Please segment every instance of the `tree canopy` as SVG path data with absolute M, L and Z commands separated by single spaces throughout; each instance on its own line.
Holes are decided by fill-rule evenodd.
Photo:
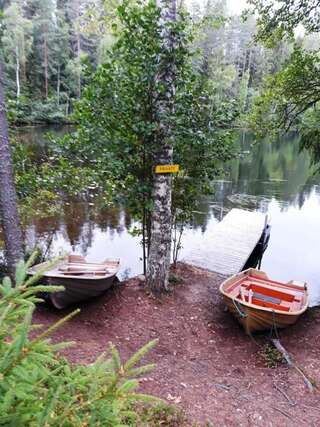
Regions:
M 248 4 L 254 8 L 254 10 L 258 15 L 257 23 L 259 30 L 257 37 L 261 40 L 270 40 L 271 37 L 279 38 L 288 37 L 293 37 L 295 31 L 300 24 L 308 33 L 319 32 L 320 30 L 320 0 L 310 0 L 306 1 L 302 0 L 248 0 Z
M 197 197 L 210 189 L 210 181 L 220 170 L 219 162 L 224 161 L 232 155 L 232 132 L 229 128 L 237 113 L 234 102 L 226 100 L 217 104 L 217 92 L 199 67 L 195 67 L 193 62 L 196 57 L 191 44 L 193 37 L 189 17 L 181 14 L 172 29 L 175 35 L 175 49 L 173 53 L 175 66 L 175 90 L 173 102 L 175 107 L 169 116 L 158 118 L 157 103 L 164 89 L 163 84 L 158 78 L 161 41 L 161 34 L 158 22 L 159 10 L 155 2 L 151 1 L 146 4 L 124 4 L 118 7 L 120 26 L 114 27 L 116 41 L 109 52 L 106 61 L 99 66 L 91 82 L 84 91 L 82 100 L 77 107 L 76 118 L 79 123 L 77 135 L 79 153 L 85 154 L 86 162 L 99 158 L 104 164 L 103 170 L 112 170 L 115 196 L 126 204 L 139 219 L 143 220 L 142 232 L 146 237 L 144 243 L 149 249 L 152 202 L 153 171 L 159 146 L 159 120 L 169 122 L 172 129 L 171 139 L 174 150 L 174 162 L 179 164 L 182 172 L 173 181 L 173 216 L 181 221 L 185 215 L 189 216 Z
M 261 134 L 271 128 L 276 131 L 295 129 L 300 130 L 302 146 L 310 149 L 314 154 L 313 158 L 317 163 L 320 159 L 319 152 L 320 139 L 319 122 L 319 103 L 320 99 L 319 62 L 320 54 L 319 43 L 314 43 L 311 47 L 302 40 L 298 38 L 291 56 L 286 62 L 282 70 L 266 78 L 261 96 L 256 99 L 251 119 L 251 126 Z M 275 43 L 284 38 L 294 38 L 294 32 L 300 25 L 308 34 L 317 35 L 320 29 L 320 1 L 310 1 L 306 2 L 301 0 L 276 1 L 249 0 L 255 11 L 259 14 L 257 40 Z

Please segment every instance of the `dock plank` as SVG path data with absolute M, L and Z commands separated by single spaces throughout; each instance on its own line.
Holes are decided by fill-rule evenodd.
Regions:
M 192 249 L 186 255 L 183 259 L 184 262 L 216 272 L 225 275 L 231 275 L 241 271 L 253 250 L 257 244 L 263 232 L 266 222 L 266 215 L 258 212 L 253 212 L 240 209 L 232 209 L 215 228 L 212 233 L 205 237 L 201 243 Z

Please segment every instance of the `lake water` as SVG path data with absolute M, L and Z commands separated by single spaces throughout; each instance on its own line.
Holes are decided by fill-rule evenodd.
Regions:
M 250 137 L 244 133 L 239 137 L 240 157 L 226 165 L 224 178 L 213 182 L 215 192 L 214 196 L 201 198 L 201 208 L 195 213 L 194 222 L 183 234 L 181 258 L 190 246 L 194 245 L 213 232 L 216 225 L 231 208 L 236 207 L 268 213 L 272 227 L 269 246 L 264 256 L 261 268 L 274 278 L 282 281 L 295 280 L 307 281 L 309 285 L 312 305 L 320 304 L 320 178 L 313 175 L 308 153 L 299 151 L 299 138 L 293 135 L 274 142 L 266 141 L 254 145 Z M 26 234 L 30 247 L 38 241 L 44 247 L 48 246 L 48 254 L 53 255 L 67 251 L 72 251 L 86 256 L 90 260 L 102 261 L 106 257 L 120 257 L 122 261 L 121 278 L 130 277 L 142 272 L 140 237 L 130 235 L 130 230 L 137 224 L 123 208 L 101 209 L 89 203 L 70 201 L 64 205 L 64 212 L 60 216 L 42 219 L 31 219 Z M 23 141 L 40 146 L 45 145 L 44 129 L 25 129 L 20 131 L 20 137 Z M 54 130 L 63 133 L 64 129 Z

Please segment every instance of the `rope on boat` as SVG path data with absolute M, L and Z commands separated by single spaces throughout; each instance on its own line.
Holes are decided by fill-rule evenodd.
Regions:
M 239 308 L 239 304 L 240 305 L 234 298 L 232 300 L 235 307 L 238 312 L 240 317 L 242 318 L 246 318 L 247 316 L 247 314 L 240 309 L 242 308 Z
M 276 339 L 280 340 L 277 327 L 275 319 L 275 312 L 276 311 L 272 310 L 272 327 L 270 331 L 270 339 L 272 339 L 272 333 L 274 330 L 276 338 Z

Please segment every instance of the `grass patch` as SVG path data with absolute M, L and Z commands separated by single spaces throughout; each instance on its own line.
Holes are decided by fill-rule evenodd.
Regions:
M 178 285 L 183 283 L 184 282 L 182 278 L 181 277 L 171 273 L 169 276 L 169 283 L 173 285 Z
M 152 406 L 147 406 L 145 405 L 141 407 L 137 411 L 139 415 L 140 421 L 139 425 L 142 425 L 148 427 L 186 427 L 191 426 L 183 410 L 173 405 L 168 404 L 164 402 L 161 402 L 157 404 Z
M 265 344 L 262 349 L 259 353 L 263 359 L 266 366 L 270 368 L 276 368 L 280 365 L 286 363 L 284 358 L 283 357 L 282 353 L 281 353 L 275 348 L 271 345 L 269 344 Z

